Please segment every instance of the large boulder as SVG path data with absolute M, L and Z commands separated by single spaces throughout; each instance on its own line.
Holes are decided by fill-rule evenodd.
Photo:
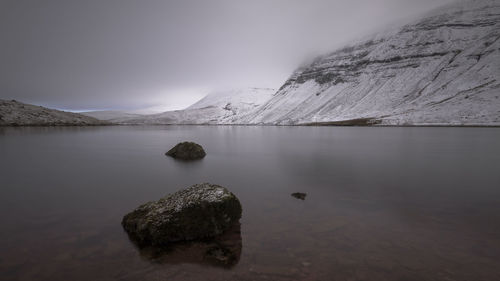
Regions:
M 206 154 L 202 146 L 196 143 L 192 142 L 183 142 L 178 144 L 167 152 L 166 153 L 167 156 L 170 156 L 177 159 L 186 160 L 196 160 L 204 158 Z
M 166 246 L 173 242 L 196 240 L 211 238 L 219 235 L 236 223 L 241 218 L 242 208 L 240 203 L 236 196 L 224 187 L 207 183 L 197 184 L 169 195 L 157 201 L 146 203 L 125 216 L 122 221 L 122 225 L 131 238 L 139 245 Z

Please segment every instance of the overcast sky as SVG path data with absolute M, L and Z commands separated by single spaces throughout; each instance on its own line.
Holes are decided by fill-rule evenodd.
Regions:
M 11 99 L 68 110 L 132 109 L 156 106 L 165 109 L 179 109 L 189 105 L 211 90 L 245 87 L 269 87 L 278 88 L 297 66 L 310 57 L 334 50 L 359 37 L 413 20 L 428 11 L 451 0 L 191 0 L 0 0 L 0 98 Z

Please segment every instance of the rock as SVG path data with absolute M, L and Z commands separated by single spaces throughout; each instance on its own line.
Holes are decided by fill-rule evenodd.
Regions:
M 205 242 L 207 250 L 203 253 L 203 259 L 206 263 L 217 266 L 230 267 L 235 265 L 239 262 L 241 254 L 242 247 L 241 230 L 241 225 L 238 223 L 233 226 L 225 233 L 221 236 L 210 243 Z
M 302 193 L 298 192 L 296 193 L 292 193 L 291 196 L 301 200 L 305 200 L 305 199 L 307 195 L 306 193 Z
M 178 144 L 167 152 L 166 153 L 167 156 L 170 156 L 177 159 L 186 160 L 196 160 L 204 158 L 206 154 L 202 146 L 193 142 L 183 142 Z
M 131 238 L 140 246 L 150 245 L 155 246 L 166 246 L 173 242 L 199 240 L 216 237 L 228 229 L 241 218 L 242 208 L 240 203 L 236 196 L 224 187 L 207 183 L 197 184 L 169 195 L 157 201 L 146 203 L 125 216 L 122 221 L 122 225 Z
M 141 257 L 158 264 L 183 264 L 187 263 L 207 265 L 219 267 L 230 268 L 236 265 L 240 259 L 242 249 L 241 226 L 238 222 L 233 225 L 221 235 L 209 240 L 174 243 L 168 247 L 140 246 L 138 248 Z M 135 240 L 130 240 L 135 244 Z

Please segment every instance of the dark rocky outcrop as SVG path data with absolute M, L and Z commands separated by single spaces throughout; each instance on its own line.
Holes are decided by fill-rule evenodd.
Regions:
M 242 210 L 241 205 L 236 196 L 224 187 L 207 183 L 194 185 L 167 196 L 157 201 L 146 203 L 125 216 L 122 221 L 122 226 L 136 244 L 142 246 L 167 246 L 174 242 L 198 240 L 216 237 L 231 227 L 241 218 Z
M 177 159 L 186 160 L 196 160 L 204 158 L 206 155 L 206 153 L 201 145 L 198 144 L 193 142 L 183 142 L 178 144 L 167 152 L 166 153 L 167 156 L 170 156 Z

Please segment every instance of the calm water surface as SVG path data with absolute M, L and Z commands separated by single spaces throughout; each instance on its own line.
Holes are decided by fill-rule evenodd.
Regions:
M 474 128 L 394 128 L 158 126 L 146 127 L 44 128 L 0 128 L 0 280 L 416 280 L 500 280 L 500 129 Z M 199 182 L 209 182 L 226 186 L 239 197 L 243 207 L 239 240 L 241 247 L 238 263 L 229 268 L 213 266 L 180 251 L 158 258 L 138 250 L 130 241 L 120 225 L 122 216 L 140 204 Z M 179 162 L 163 155 L 170 147 L 183 140 L 197 141 L 204 146 L 208 154 L 203 161 L 191 163 Z M 290 197 L 291 192 L 307 192 L 307 198 L 303 201 Z

